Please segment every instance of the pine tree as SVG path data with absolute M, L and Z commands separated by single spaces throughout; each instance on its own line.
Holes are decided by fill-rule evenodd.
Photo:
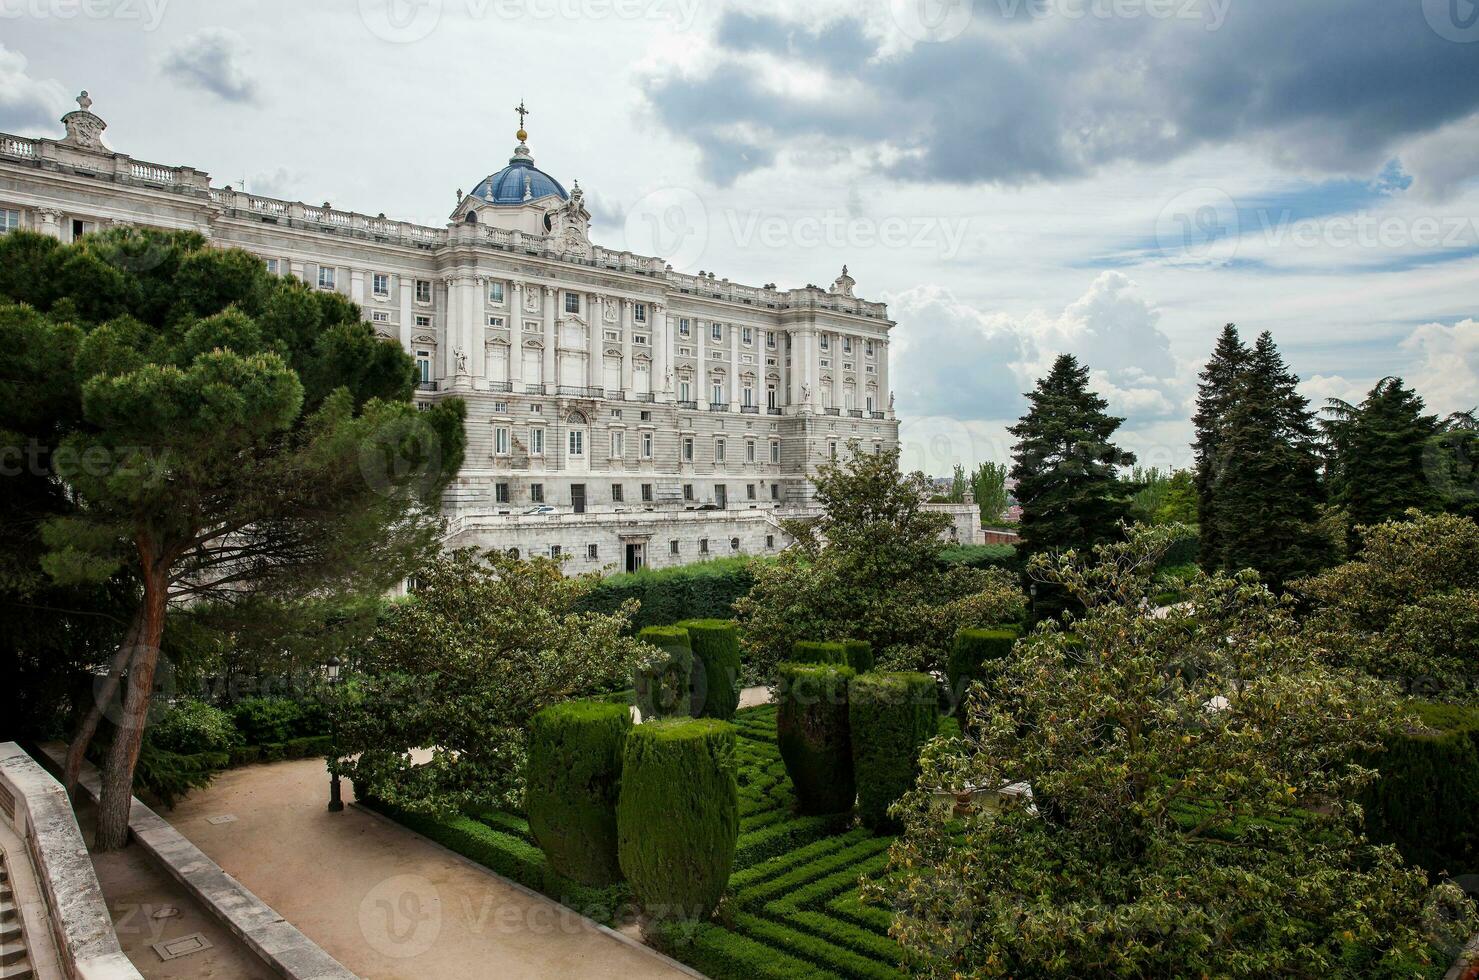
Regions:
M 1200 375 L 1196 412 L 1193 418 L 1196 434 L 1193 450 L 1195 459 L 1194 479 L 1198 506 L 1201 554 L 1207 557 L 1208 567 L 1218 567 L 1214 557 L 1222 551 L 1217 537 L 1219 526 L 1217 516 L 1220 448 L 1227 415 L 1231 406 L 1235 385 L 1249 358 L 1249 352 L 1241 340 L 1235 325 L 1229 322 L 1224 327 L 1208 363 Z
M 1016 480 L 1015 496 L 1023 510 L 1019 532 L 1027 554 L 1053 549 L 1086 548 L 1118 537 L 1118 523 L 1129 514 L 1129 488 L 1120 481 L 1117 468 L 1134 463 L 1135 457 L 1109 441 L 1124 419 L 1105 414 L 1107 402 L 1088 388 L 1088 370 L 1071 355 L 1059 355 L 1047 377 L 1040 379 L 1035 390 L 1025 396 L 1031 401 L 1028 413 L 1008 431 L 1017 438 L 1011 477 Z
M 1323 428 L 1331 449 L 1330 481 L 1333 501 L 1345 508 L 1349 519 L 1349 546 L 1354 550 L 1360 546 L 1356 527 L 1400 518 L 1409 507 L 1432 511 L 1441 505 L 1440 496 L 1425 470 L 1425 454 L 1431 439 L 1441 431 L 1437 416 L 1424 413 L 1423 399 L 1413 390 L 1404 387 L 1400 377 L 1386 377 L 1377 383 L 1358 407 L 1332 400 Z
M 1212 516 L 1202 513 L 1203 562 L 1224 570 L 1255 569 L 1276 588 L 1293 578 L 1316 571 L 1328 557 L 1328 544 L 1315 527 L 1323 497 L 1316 425 L 1306 399 L 1297 392 L 1298 379 L 1286 367 L 1269 333 L 1261 334 L 1230 389 L 1231 396 L 1216 438 L 1217 451 L 1212 460 L 1215 473 Z M 1211 524 L 1215 550 L 1207 550 L 1205 531 Z

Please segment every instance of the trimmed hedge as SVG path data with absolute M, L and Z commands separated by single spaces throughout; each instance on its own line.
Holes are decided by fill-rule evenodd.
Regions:
M 1010 653 L 1013 645 L 1020 637 L 1019 631 L 1011 628 L 992 629 L 965 629 L 958 632 L 948 658 L 946 671 L 949 688 L 955 703 L 959 704 L 972 682 L 986 679 L 983 667 L 986 663 L 1005 659 Z
M 924 744 L 938 732 L 939 718 L 935 678 L 925 673 L 887 672 L 859 675 L 849 684 L 848 701 L 854 769 L 858 792 L 858 813 L 863 824 L 873 830 L 897 831 L 900 825 L 887 814 L 888 808 L 913 787 L 918 775 L 919 753 Z
M 1019 555 L 1016 546 L 1009 544 L 988 544 L 984 545 L 957 545 L 943 549 L 939 556 L 940 563 L 946 566 L 960 566 L 980 569 L 993 568 L 1000 568 L 1019 573 L 1025 563 L 1024 556 Z
M 732 606 L 734 600 L 748 593 L 754 582 L 751 562 L 764 559 L 723 558 L 660 570 L 647 569 L 634 573 L 623 573 L 606 577 L 577 603 L 577 610 L 612 614 L 628 599 L 636 599 L 641 605 L 630 623 L 633 629 L 673 623 L 683 619 L 700 618 L 728 619 L 733 615 Z
M 797 664 L 828 664 L 845 666 L 849 664 L 847 650 L 843 642 L 798 641 L 793 644 L 790 661 Z
M 740 827 L 735 757 L 736 735 L 732 725 L 713 719 L 676 719 L 646 723 L 632 729 L 626 741 L 617 816 L 620 866 L 638 900 L 652 919 L 704 920 L 713 911 L 729 882 Z
M 654 626 L 641 629 L 638 639 L 658 648 L 666 654 L 666 658 L 648 669 L 639 669 L 634 673 L 635 702 L 644 720 L 667 716 L 691 714 L 692 708 L 691 678 L 694 659 L 687 630 L 672 626 L 660 627 Z
M 850 667 L 834 664 L 784 663 L 778 666 L 779 682 L 777 689 L 777 745 L 797 797 L 799 813 L 808 814 L 830 814 L 851 811 L 856 794 L 848 714 L 847 684 L 857 675 Z M 842 644 L 828 644 L 840 650 Z
M 1429 730 L 1404 734 L 1387 741 L 1386 751 L 1367 761 L 1382 774 L 1362 795 L 1367 833 L 1375 840 L 1394 844 L 1408 861 L 1420 866 L 1433 875 L 1456 876 L 1479 873 L 1479 761 L 1479 708 L 1414 702 L 1411 706 Z
M 871 644 L 865 640 L 850 639 L 842 641 L 848 664 L 855 672 L 862 673 L 872 670 L 875 662 Z
M 700 709 L 694 715 L 729 720 L 734 716 L 739 704 L 740 688 L 741 651 L 737 628 L 732 621 L 716 619 L 689 619 L 675 624 L 687 631 L 696 663 L 693 672 L 694 697 L 696 704 L 700 699 L 700 677 L 704 678 Z
M 596 886 L 612 884 L 622 879 L 617 853 L 616 808 L 620 787 L 623 748 L 633 721 L 626 705 L 576 701 L 551 706 L 533 716 L 530 725 L 530 744 L 526 772 L 526 813 L 531 834 L 557 872 L 581 884 Z

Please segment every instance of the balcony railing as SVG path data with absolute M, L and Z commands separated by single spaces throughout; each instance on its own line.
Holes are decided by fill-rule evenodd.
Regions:
M 769 406 L 767 409 L 767 414 L 772 415 L 782 415 L 783 412 L 782 408 L 775 406 Z
M 884 419 L 886 416 L 885 412 L 876 410 L 869 413 L 872 419 L 879 420 Z
M 543 395 L 547 392 L 544 383 L 530 383 L 525 386 L 525 393 L 530 394 Z
M 626 392 L 622 389 L 611 389 L 607 388 L 604 397 L 610 400 L 626 400 Z
M 720 402 L 711 402 L 709 405 L 709 412 L 725 412 L 729 411 L 729 407 L 728 403 Z
M 632 393 L 629 400 L 644 403 L 651 403 L 655 401 L 654 393 L 649 392 L 644 393 Z
M 433 392 L 438 390 L 438 382 L 434 380 L 422 380 L 417 382 L 416 387 L 418 391 L 431 391 Z
M 512 383 L 507 381 L 493 381 L 489 383 L 489 390 L 493 392 L 512 392 Z
M 679 400 L 676 404 L 681 409 L 696 410 L 698 406 L 697 401 L 691 401 Z
M 746 414 L 758 414 L 759 410 L 758 406 L 752 405 L 742 405 L 740 409 L 741 413 Z
M 850 417 L 859 418 L 865 417 L 862 409 L 849 409 L 848 414 Z
M 556 394 L 562 396 L 589 398 L 604 398 L 604 389 L 597 387 L 559 385 L 556 389 Z
M 841 416 L 840 408 L 832 407 L 827 407 L 823 409 L 824 414 L 830 416 Z

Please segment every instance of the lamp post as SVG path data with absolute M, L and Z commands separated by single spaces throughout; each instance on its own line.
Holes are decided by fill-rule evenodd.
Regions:
M 327 808 L 330 812 L 341 812 L 344 808 L 341 795 L 341 783 L 337 769 L 331 769 L 330 796 Z M 331 656 L 324 666 L 325 677 L 331 690 L 337 692 L 340 677 L 341 663 L 337 656 Z M 331 744 L 337 762 L 337 724 L 331 721 Z M 331 712 L 331 720 L 335 716 Z

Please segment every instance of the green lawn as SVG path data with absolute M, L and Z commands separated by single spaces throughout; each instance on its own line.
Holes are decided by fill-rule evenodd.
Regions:
M 741 710 L 736 717 L 741 828 L 729 893 L 714 922 L 668 929 L 653 939 L 665 952 L 718 980 L 757 980 L 781 978 L 899 978 L 898 948 L 887 936 L 890 913 L 858 902 L 858 876 L 882 871 L 892 838 L 876 836 L 834 818 L 794 816 L 791 786 L 776 746 L 774 705 Z M 391 812 L 406 825 L 504 875 L 539 890 L 600 921 L 619 919 L 631 897 L 624 887 L 592 889 L 562 879 L 550 870 L 521 816 L 497 812 L 440 823 L 419 817 Z

